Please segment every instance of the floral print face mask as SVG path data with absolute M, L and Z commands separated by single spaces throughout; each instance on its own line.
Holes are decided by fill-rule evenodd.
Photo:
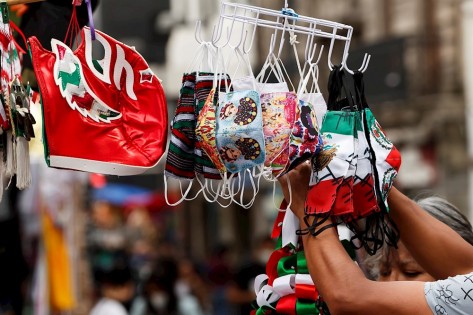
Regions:
M 276 176 L 283 171 L 289 161 L 289 147 L 291 134 L 293 130 L 296 112 L 297 98 L 296 94 L 292 92 L 274 92 L 261 95 L 261 101 L 263 113 L 263 129 L 265 142 L 266 158 L 264 163 L 266 167 L 270 167 Z

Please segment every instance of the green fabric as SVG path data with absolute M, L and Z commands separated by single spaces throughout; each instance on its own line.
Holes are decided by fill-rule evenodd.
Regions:
M 297 273 L 300 274 L 309 274 L 308 266 L 307 265 L 307 261 L 305 257 L 305 253 L 302 251 L 301 251 L 297 253 Z
M 319 311 L 317 305 L 314 301 L 299 299 L 296 302 L 296 314 L 299 315 L 315 315 L 319 314 Z
M 343 135 L 349 135 L 353 136 L 355 132 L 355 112 L 341 111 L 328 111 L 325 116 L 323 122 L 321 129 L 321 133 L 335 133 Z
M 75 68 L 75 69 L 72 73 L 68 73 L 63 71 L 59 71 L 58 78 L 61 79 L 61 84 L 62 90 L 66 90 L 67 84 L 71 84 L 77 86 L 79 86 L 81 79 L 80 69 L 79 68 L 77 64 L 74 64 Z

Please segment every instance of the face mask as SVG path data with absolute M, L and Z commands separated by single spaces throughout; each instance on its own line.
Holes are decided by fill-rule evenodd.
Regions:
M 360 94 L 360 101 L 362 109 L 360 112 L 360 116 L 364 134 L 371 157 L 370 160 L 373 172 L 375 191 L 377 197 L 382 208 L 381 211 L 386 213 L 390 210 L 387 201 L 387 197 L 401 165 L 401 154 L 387 137 L 368 106 L 365 95 L 364 90 L 363 74 L 360 72 L 355 72 L 354 79 L 357 90 Z
M 303 162 L 315 155 L 321 150 L 323 143 L 317 123 L 316 114 L 314 108 L 311 103 L 299 100 L 296 112 L 294 127 L 290 139 L 289 161 L 286 168 L 285 173 L 296 167 Z
M 166 309 L 168 302 L 169 298 L 167 294 L 166 293 L 158 292 L 157 293 L 153 293 L 150 298 L 150 302 L 154 309 L 157 310 L 161 311 Z
M 297 99 L 295 93 L 289 92 L 280 92 L 276 93 L 261 94 L 263 114 L 263 129 L 265 141 L 266 156 L 265 163 L 265 167 L 270 167 L 275 175 L 281 172 L 285 167 L 289 160 L 289 149 L 290 137 L 294 124 Z
M 261 165 L 265 161 L 264 142 L 264 136 L 262 130 L 262 112 L 259 94 L 252 89 L 247 91 L 238 91 L 225 94 L 223 98 L 219 100 L 217 123 L 217 145 L 220 156 L 227 170 L 232 173 L 238 173 L 251 168 Z
M 182 83 L 176 109 L 175 115 L 172 121 L 171 130 L 171 137 L 165 165 L 165 176 L 171 176 L 180 179 L 192 179 L 195 177 L 194 166 L 194 153 L 195 135 L 196 121 L 194 105 L 195 103 L 195 88 L 196 72 L 188 74 L 183 74 Z
M 203 108 L 200 113 L 198 119 L 196 130 L 197 141 L 198 141 L 201 149 L 202 149 L 212 162 L 215 168 L 222 174 L 226 173 L 226 168 L 219 155 L 218 152 L 216 140 L 216 118 L 215 111 L 216 113 L 215 98 L 215 89 L 212 89 L 209 94 Z
M 332 72 L 329 81 L 329 100 L 328 104 L 329 110 L 324 118 L 321 131 L 324 145 L 323 151 L 318 154 L 313 161 L 313 178 L 306 202 L 306 214 L 314 214 L 329 213 L 340 216 L 353 213 L 353 202 L 352 198 L 353 178 L 356 167 L 355 144 L 355 114 L 353 102 L 348 106 L 341 105 L 340 99 L 343 91 L 342 78 L 340 72 L 340 68 L 336 67 Z M 350 95 L 345 91 L 345 96 L 350 100 Z
M 194 150 L 195 160 L 195 170 L 197 174 L 203 174 L 206 179 L 216 179 L 218 180 L 222 179 L 221 174 L 212 162 L 212 161 L 202 149 L 201 144 L 197 142 Z M 214 73 L 202 73 L 197 76 L 196 83 L 196 103 L 195 112 L 197 117 L 198 117 L 206 102 L 210 92 L 212 90 L 214 79 Z M 216 86 L 218 91 L 225 91 L 225 87 L 230 85 L 230 79 L 228 75 L 222 76 Z

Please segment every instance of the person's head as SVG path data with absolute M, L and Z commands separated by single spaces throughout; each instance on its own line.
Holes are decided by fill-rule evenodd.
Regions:
M 272 253 L 274 252 L 275 248 L 275 243 L 273 239 L 269 237 L 262 237 L 256 242 L 253 253 L 255 261 L 262 265 L 266 265 Z
M 400 241 L 397 249 L 387 246 L 376 255 L 366 259 L 366 265 L 373 277 L 380 281 L 435 281 L 436 279 L 425 271 L 415 260 L 405 246 Z M 471 224 L 465 216 L 453 205 L 444 199 L 439 197 L 429 197 L 417 200 L 417 204 L 428 213 L 434 217 L 447 225 L 459 234 L 464 239 L 469 243 L 473 245 L 473 233 Z
M 111 204 L 105 201 L 98 200 L 93 202 L 92 207 L 92 217 L 94 224 L 98 227 L 106 229 L 116 228 L 115 227 L 120 224 L 120 211 L 115 207 Z
M 127 267 L 116 267 L 110 270 L 103 270 L 99 271 L 98 276 L 98 280 L 102 297 L 113 299 L 126 305 L 134 296 L 134 285 L 133 283 L 130 269 Z

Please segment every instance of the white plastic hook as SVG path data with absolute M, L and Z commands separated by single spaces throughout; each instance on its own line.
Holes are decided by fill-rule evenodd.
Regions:
M 335 37 L 337 32 L 337 28 L 335 27 L 334 26 L 332 36 L 328 53 L 327 58 L 329 70 L 333 70 L 334 65 L 331 60 L 333 51 L 333 49 L 335 41 Z
M 371 56 L 370 54 L 365 53 L 362 63 L 358 71 L 362 72 L 362 73 L 366 71 L 367 67 L 368 67 Z M 348 54 L 347 54 L 342 64 L 342 69 L 353 75 L 354 73 L 354 71 L 348 68 L 347 62 Z
M 248 54 L 250 51 L 253 45 L 256 33 L 256 28 L 259 18 L 259 12 L 258 10 L 256 17 L 256 23 L 254 26 L 252 36 L 250 41 L 250 45 L 247 49 L 246 47 L 247 31 L 245 34 L 245 40 L 244 38 L 242 49 L 245 54 Z
M 202 44 L 201 30 L 201 26 L 202 22 L 201 20 L 197 20 L 196 24 L 195 29 L 194 35 L 196 40 L 199 44 Z

